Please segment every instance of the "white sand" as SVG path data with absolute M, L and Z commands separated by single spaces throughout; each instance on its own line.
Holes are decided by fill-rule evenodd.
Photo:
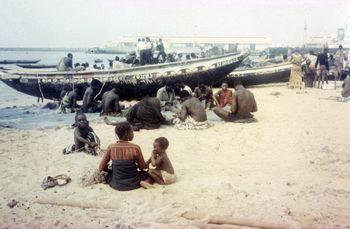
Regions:
M 194 223 L 179 216 L 187 210 L 194 210 L 211 215 L 223 215 L 269 221 L 277 221 L 298 222 L 302 224 L 322 225 L 326 228 L 350 225 L 350 137 L 349 133 L 350 113 L 350 104 L 329 99 L 340 95 L 340 90 L 326 90 L 308 89 L 307 93 L 297 94 L 298 90 L 290 90 L 280 86 L 253 89 L 258 105 L 258 111 L 255 116 L 258 122 L 248 124 L 215 122 L 212 128 L 201 131 L 180 131 L 170 127 L 165 127 L 151 131 L 144 130 L 135 133 L 134 143 L 140 144 L 146 160 L 150 155 L 153 141 L 156 137 L 165 136 L 171 141 L 168 153 L 178 177 L 177 183 L 167 186 L 158 186 L 152 190 L 139 189 L 127 192 L 118 192 L 106 185 L 100 184 L 85 188 L 80 185 L 80 178 L 87 169 L 97 168 L 100 158 L 80 153 L 69 155 L 62 155 L 61 150 L 73 141 L 73 130 L 67 127 L 57 129 L 22 131 L 9 129 L 1 130 L 0 149 L 0 189 L 1 194 L 0 217 L 0 227 L 21 228 L 65 228 L 129 228 L 195 228 Z M 39 186 L 46 175 L 53 176 L 64 173 L 72 177 L 72 182 L 65 186 L 52 188 L 45 191 Z M 114 128 L 100 121 L 90 123 L 101 139 L 103 149 L 114 141 Z M 34 203 L 35 200 L 45 198 L 64 203 L 91 205 L 97 207 L 85 209 L 74 207 L 43 205 Z M 14 199 L 20 202 L 16 207 L 10 209 L 6 204 Z M 280 96 L 270 95 L 275 92 L 280 92 Z

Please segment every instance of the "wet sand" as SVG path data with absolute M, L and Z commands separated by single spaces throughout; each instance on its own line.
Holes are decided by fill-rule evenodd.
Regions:
M 350 104 L 338 102 L 334 99 L 340 95 L 340 90 L 328 90 L 308 89 L 300 94 L 298 90 L 290 90 L 283 86 L 252 88 L 259 106 L 255 117 L 259 122 L 251 123 L 234 123 L 214 122 L 214 126 L 209 129 L 200 131 L 182 131 L 169 127 L 163 127 L 157 130 L 136 132 L 134 142 L 141 146 L 145 159 L 150 157 L 153 139 L 164 135 L 170 142 L 168 153 L 177 174 L 178 180 L 175 184 L 167 186 L 157 185 L 155 189 L 149 190 L 140 189 L 128 192 L 118 192 L 103 184 L 82 187 L 80 180 L 85 170 L 97 169 L 100 158 L 81 153 L 62 155 L 62 149 L 73 142 L 73 130 L 67 126 L 42 130 L 23 130 L 5 129 L 1 130 L 0 149 L 0 193 L 0 227 L 23 228 L 196 228 L 195 222 L 182 218 L 181 214 L 188 210 L 203 212 L 208 215 L 229 216 L 274 222 L 284 221 L 292 225 L 322 225 L 326 228 L 341 226 L 349 226 L 350 208 L 350 138 L 348 126 L 350 122 Z M 90 122 L 101 141 L 103 149 L 114 141 L 114 126 L 106 126 L 102 120 Z M 44 190 L 39 186 L 46 176 L 54 176 L 60 174 L 68 174 L 73 181 L 65 186 Z M 57 202 L 60 206 L 40 204 L 34 202 L 47 199 Z M 15 207 L 10 208 L 6 205 L 13 199 L 19 202 Z M 74 205 L 82 207 L 70 207 L 65 205 Z

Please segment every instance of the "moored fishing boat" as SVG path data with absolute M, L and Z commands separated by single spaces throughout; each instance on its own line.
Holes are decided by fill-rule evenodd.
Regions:
M 57 65 L 48 65 L 32 64 L 15 64 L 18 66 L 22 68 L 35 69 L 43 69 L 52 68 L 56 68 Z
M 58 99 L 63 88 L 71 89 L 77 87 L 83 88 L 83 92 L 90 82 L 94 79 L 101 82 L 101 87 L 100 94 L 114 87 L 118 88 L 118 93 L 121 99 L 137 99 L 147 94 L 151 95 L 155 95 L 158 89 L 170 81 L 174 83 L 183 82 L 193 88 L 199 84 L 213 85 L 221 80 L 228 74 L 238 67 L 244 58 L 248 56 L 248 53 L 234 53 L 225 55 L 179 62 L 151 65 L 121 69 L 100 70 L 75 72 L 73 71 L 67 72 L 27 71 L 25 72 L 17 70 L 1 70 L 1 75 L 0 79 L 9 86 L 21 92 L 29 95 L 51 99 Z
M 39 62 L 41 60 L 2 60 L 1 59 L 0 64 L 35 64 Z
M 273 64 L 262 67 L 245 69 L 240 70 L 236 70 L 231 73 L 224 80 L 230 85 L 228 86 L 233 86 L 234 80 L 237 79 L 241 81 L 243 85 L 247 86 L 263 84 L 283 82 L 287 82 L 289 80 L 291 68 L 291 63 L 283 63 L 281 64 Z

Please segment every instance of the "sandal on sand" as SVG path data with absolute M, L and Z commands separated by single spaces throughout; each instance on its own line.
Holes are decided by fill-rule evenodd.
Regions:
M 71 178 L 66 175 L 62 174 L 54 177 L 49 176 L 44 179 L 41 185 L 41 186 L 45 191 L 48 188 L 54 187 L 58 185 L 58 186 L 62 186 L 70 182 L 71 180 Z

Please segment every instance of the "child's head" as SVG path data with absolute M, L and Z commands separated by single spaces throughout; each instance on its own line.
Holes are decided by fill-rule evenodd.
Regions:
M 133 131 L 132 127 L 129 122 L 119 122 L 115 128 L 115 132 L 119 139 L 121 140 L 128 141 L 132 141 L 134 137 Z
M 169 145 L 169 141 L 164 137 L 160 137 L 156 139 L 155 139 L 153 144 L 154 150 L 156 150 L 158 152 L 165 152 Z
M 86 128 L 89 124 L 87 120 L 86 115 L 82 112 L 77 112 L 75 116 L 75 123 L 74 125 L 79 128 Z
M 224 90 L 224 91 L 228 89 L 228 84 L 225 82 L 223 82 L 221 86 L 222 90 Z

